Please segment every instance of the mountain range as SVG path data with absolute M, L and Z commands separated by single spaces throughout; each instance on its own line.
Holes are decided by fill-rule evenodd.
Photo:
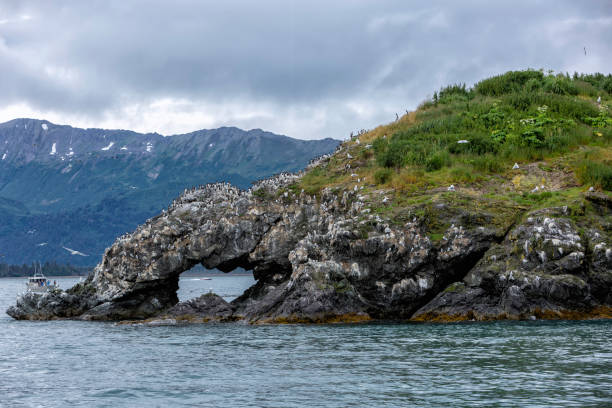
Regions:
M 282 171 L 296 171 L 305 167 L 312 158 L 333 151 L 340 142 L 329 138 L 321 140 L 300 140 L 256 129 L 246 131 L 233 127 L 197 131 L 181 135 L 165 136 L 155 133 L 143 134 L 126 130 L 84 129 L 33 119 L 15 119 L 0 125 L 0 263 L 29 263 L 35 260 L 86 265 L 96 264 L 104 250 L 117 236 L 129 231 L 167 206 L 178 193 L 189 187 L 219 181 L 229 182 L 242 188 L 248 188 L 252 182 Z

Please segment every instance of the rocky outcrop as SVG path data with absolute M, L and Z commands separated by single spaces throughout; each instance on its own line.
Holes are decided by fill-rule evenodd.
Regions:
M 175 321 L 319 322 L 385 319 L 446 320 L 545 317 L 564 317 L 573 312 L 586 316 L 610 307 L 612 246 L 602 225 L 610 211 L 599 206 L 600 216 L 578 226 L 567 209 L 549 210 L 523 215 L 521 209 L 498 202 L 488 206 L 484 198 L 462 197 L 457 193 L 435 194 L 426 202 L 405 207 L 404 211 L 388 217 L 384 199 L 380 208 L 374 208 L 376 191 L 366 196 L 354 191 L 324 189 L 317 198 L 295 189 L 296 175 L 283 174 L 242 191 L 223 183 L 187 191 L 167 211 L 148 221 L 132 233 L 115 240 L 89 279 L 66 292 L 22 296 L 7 313 L 17 319 L 79 318 L 93 320 L 165 319 Z M 211 293 L 189 302 L 177 303 L 178 275 L 197 264 L 228 271 L 241 267 L 253 270 L 256 284 L 229 304 Z
M 513 229 L 502 243 L 493 245 L 464 279 L 450 285 L 414 315 L 413 319 L 419 321 L 439 321 L 554 318 L 612 317 L 612 248 L 603 231 L 592 227 L 611 228 L 602 217 L 592 220 L 593 224 L 580 226 L 572 218 L 584 223 L 584 216 L 572 217 L 567 207 L 539 211 L 529 214 L 525 221 Z

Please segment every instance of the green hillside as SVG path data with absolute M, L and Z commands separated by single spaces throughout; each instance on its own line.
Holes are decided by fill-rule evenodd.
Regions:
M 313 193 L 325 186 L 354 186 L 357 178 L 365 180 L 365 185 L 378 188 L 383 187 L 408 195 L 430 189 L 454 186 L 492 192 L 511 184 L 514 192 L 520 195 L 542 185 L 548 190 L 558 190 L 562 187 L 592 186 L 602 190 L 612 190 L 612 177 L 610 143 L 612 136 L 612 121 L 609 107 L 612 89 L 612 77 L 601 75 L 547 75 L 539 71 L 527 70 L 510 72 L 478 82 L 472 89 L 462 85 L 452 85 L 435 92 L 433 98 L 422 103 L 417 110 L 402 117 L 396 122 L 376 128 L 345 143 L 346 155 L 335 155 L 325 171 L 319 169 L 303 178 L 300 187 Z M 539 171 L 525 172 L 534 166 Z M 513 169 L 515 162 L 520 169 Z M 347 164 L 352 170 L 346 172 Z
M 475 206 L 497 209 L 500 216 L 505 218 L 504 209 L 511 208 L 518 213 L 535 208 L 568 205 L 583 215 L 589 208 L 581 195 L 588 190 L 599 191 L 609 196 L 612 189 L 612 121 L 610 108 L 612 100 L 612 76 L 599 74 L 587 75 L 554 75 L 532 70 L 510 72 L 480 81 L 470 89 L 462 84 L 448 86 L 436 92 L 416 110 L 391 123 L 361 134 L 344 143 L 330 161 L 305 175 L 292 189 L 296 194 L 303 190 L 310 194 L 317 194 L 325 187 L 340 193 L 347 190 L 359 191 L 361 199 L 369 210 L 403 223 L 414 215 L 425 216 L 432 224 L 430 229 L 441 231 L 448 226 L 441 225 L 436 228 L 436 202 L 449 201 L 456 205 Z

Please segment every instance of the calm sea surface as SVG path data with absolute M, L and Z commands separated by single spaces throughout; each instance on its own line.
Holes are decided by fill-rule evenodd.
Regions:
M 186 406 L 226 407 L 403 407 L 415 406 L 550 407 L 612 407 L 612 321 L 471 323 L 443 325 L 428 324 L 304 325 L 253 326 L 239 324 L 146 327 L 71 321 L 34 322 L 14 321 L 3 312 L 15 299 L 15 294 L 24 288 L 24 279 L 4 278 L 0 283 L 0 407 L 60 407 L 73 406 L 96 407 L 163 407 Z M 182 300 L 194 297 L 211 289 L 229 300 L 237 296 L 253 283 L 252 276 L 214 275 L 210 281 L 188 276 L 181 279 L 179 295 Z M 78 280 L 71 278 L 58 278 L 65 289 Z

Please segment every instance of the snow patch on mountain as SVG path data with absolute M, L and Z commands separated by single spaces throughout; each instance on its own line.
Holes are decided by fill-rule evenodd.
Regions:
M 51 150 L 50 155 L 56 155 L 57 153 L 56 147 L 56 143 L 53 143 L 52 146 Z
M 108 146 L 102 148 L 101 150 L 104 151 L 108 151 L 114 144 L 114 142 L 110 142 Z

